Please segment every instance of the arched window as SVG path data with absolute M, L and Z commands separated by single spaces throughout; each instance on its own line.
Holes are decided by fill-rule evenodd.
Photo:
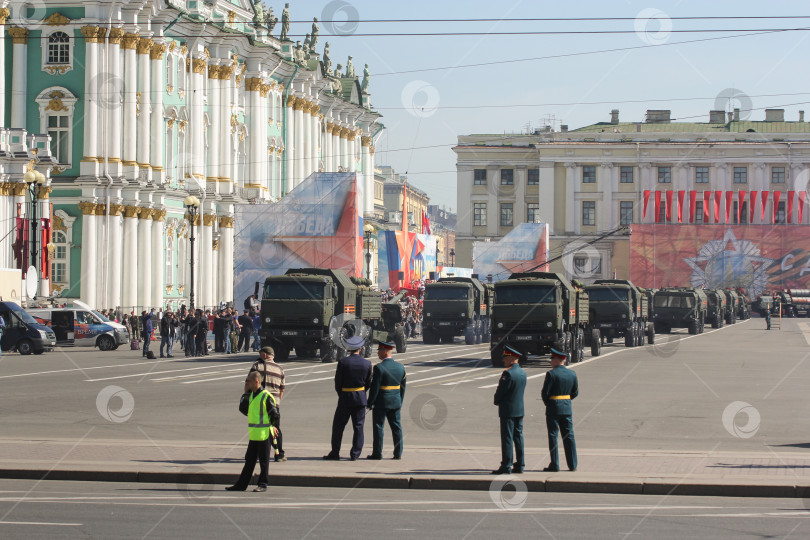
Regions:
M 48 53 L 47 64 L 70 64 L 70 47 L 69 36 L 64 32 L 58 31 L 51 34 L 48 38 Z

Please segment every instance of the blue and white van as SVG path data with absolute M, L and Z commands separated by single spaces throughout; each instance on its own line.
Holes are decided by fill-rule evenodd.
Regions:
M 129 343 L 129 332 L 124 325 L 111 321 L 85 304 L 79 301 L 74 301 L 68 307 L 60 308 L 36 308 L 27 310 L 33 317 L 51 328 L 55 334 L 57 345 L 64 346 L 90 346 L 97 347 L 103 351 L 116 350 L 120 345 Z

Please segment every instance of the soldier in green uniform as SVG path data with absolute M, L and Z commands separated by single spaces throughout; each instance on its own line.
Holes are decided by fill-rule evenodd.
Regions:
M 378 358 L 382 361 L 373 367 L 372 379 L 368 399 L 368 407 L 373 410 L 372 416 L 374 425 L 373 436 L 373 451 L 366 459 L 378 460 L 382 459 L 382 452 L 385 420 L 387 419 L 391 429 L 394 441 L 394 448 L 393 459 L 401 459 L 403 447 L 403 439 L 400 412 L 405 391 L 406 383 L 405 368 L 392 359 L 393 343 L 380 341 L 378 347 Z
M 542 399 L 546 407 L 546 420 L 551 463 L 542 471 L 547 472 L 559 472 L 559 465 L 557 435 L 561 432 L 567 465 L 571 471 L 575 471 L 577 467 L 577 458 L 572 416 L 572 400 L 578 396 L 578 383 L 576 373 L 563 365 L 567 358 L 567 354 L 551 348 L 551 361 L 552 369 L 547 372 L 541 394 Z
M 500 467 L 491 473 L 498 474 L 523 473 L 525 464 L 524 456 L 523 420 L 524 412 L 524 393 L 527 379 L 525 372 L 518 363 L 521 353 L 510 346 L 505 346 L 503 353 L 503 363 L 506 368 L 500 379 L 494 397 L 494 404 L 499 407 L 500 429 L 502 458 Z M 515 462 L 512 464 L 513 452 L 513 444 L 515 452 Z

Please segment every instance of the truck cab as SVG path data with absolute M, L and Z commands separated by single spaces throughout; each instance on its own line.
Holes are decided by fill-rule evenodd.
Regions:
M 484 287 L 476 278 L 453 277 L 440 279 L 436 282 L 426 284 L 423 302 L 423 341 L 427 344 L 442 342 L 452 342 L 455 336 L 463 335 L 467 345 L 480 344 L 489 331 L 489 316 Z
M 48 327 L 38 323 L 34 318 L 14 302 L 0 301 L 0 314 L 5 322 L 5 326 L 0 343 L 3 351 L 16 350 L 22 355 L 41 354 L 46 351 L 52 351 L 56 343 L 56 337 L 53 331 Z
M 590 314 L 589 318 L 592 330 L 598 329 L 601 338 L 607 338 L 611 343 L 614 337 L 625 337 L 625 346 L 632 347 L 644 344 L 646 338 L 648 343 L 654 343 L 654 332 L 647 324 L 649 310 L 647 296 L 640 291 L 628 280 L 599 279 L 594 284 L 584 288 L 588 294 Z
M 655 294 L 653 302 L 654 308 L 654 321 L 656 333 L 670 333 L 673 328 L 687 328 L 690 334 L 696 334 L 704 332 L 708 303 L 705 293 L 700 289 L 681 287 L 671 287 L 658 290 Z

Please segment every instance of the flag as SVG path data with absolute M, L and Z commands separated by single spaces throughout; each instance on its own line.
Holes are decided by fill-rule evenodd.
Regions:
M 423 211 L 422 216 L 422 234 L 430 235 L 431 234 L 431 230 L 430 221 L 426 212 Z
M 655 211 L 655 222 L 658 223 L 659 221 L 660 211 L 661 201 L 660 197 L 660 193 L 659 191 L 655 191 L 654 209 Z
M 732 204 L 733 195 L 733 191 L 726 191 L 725 210 L 725 223 L 730 223 L 730 212 Z
M 754 218 L 757 200 L 758 191 L 753 189 L 750 193 L 750 207 L 749 211 L 750 215 L 749 223 L 754 223 Z
M 722 191 L 715 191 L 714 198 L 714 223 L 719 223 L 720 217 L 720 205 L 722 197 Z
M 682 223 L 683 211 L 684 202 L 686 191 L 682 190 L 678 190 L 678 208 L 677 213 L 678 223 Z
M 768 201 L 769 191 L 765 190 L 764 190 L 762 191 L 761 192 L 761 222 L 764 223 L 766 208 L 766 206 Z
M 672 211 L 673 194 L 673 190 L 666 190 L 665 194 L 666 198 L 666 211 L 665 209 L 666 222 L 671 223 L 672 219 L 671 211 Z
M 693 190 L 690 190 L 689 195 L 689 222 L 692 223 L 695 221 L 695 213 L 696 207 L 697 191 Z
M 643 193 L 643 211 L 642 218 L 646 217 L 646 213 L 649 200 L 651 192 L 650 190 L 644 190 Z
M 795 193 L 794 191 L 787 191 L 787 223 L 792 223 L 792 216 L 793 204 Z

